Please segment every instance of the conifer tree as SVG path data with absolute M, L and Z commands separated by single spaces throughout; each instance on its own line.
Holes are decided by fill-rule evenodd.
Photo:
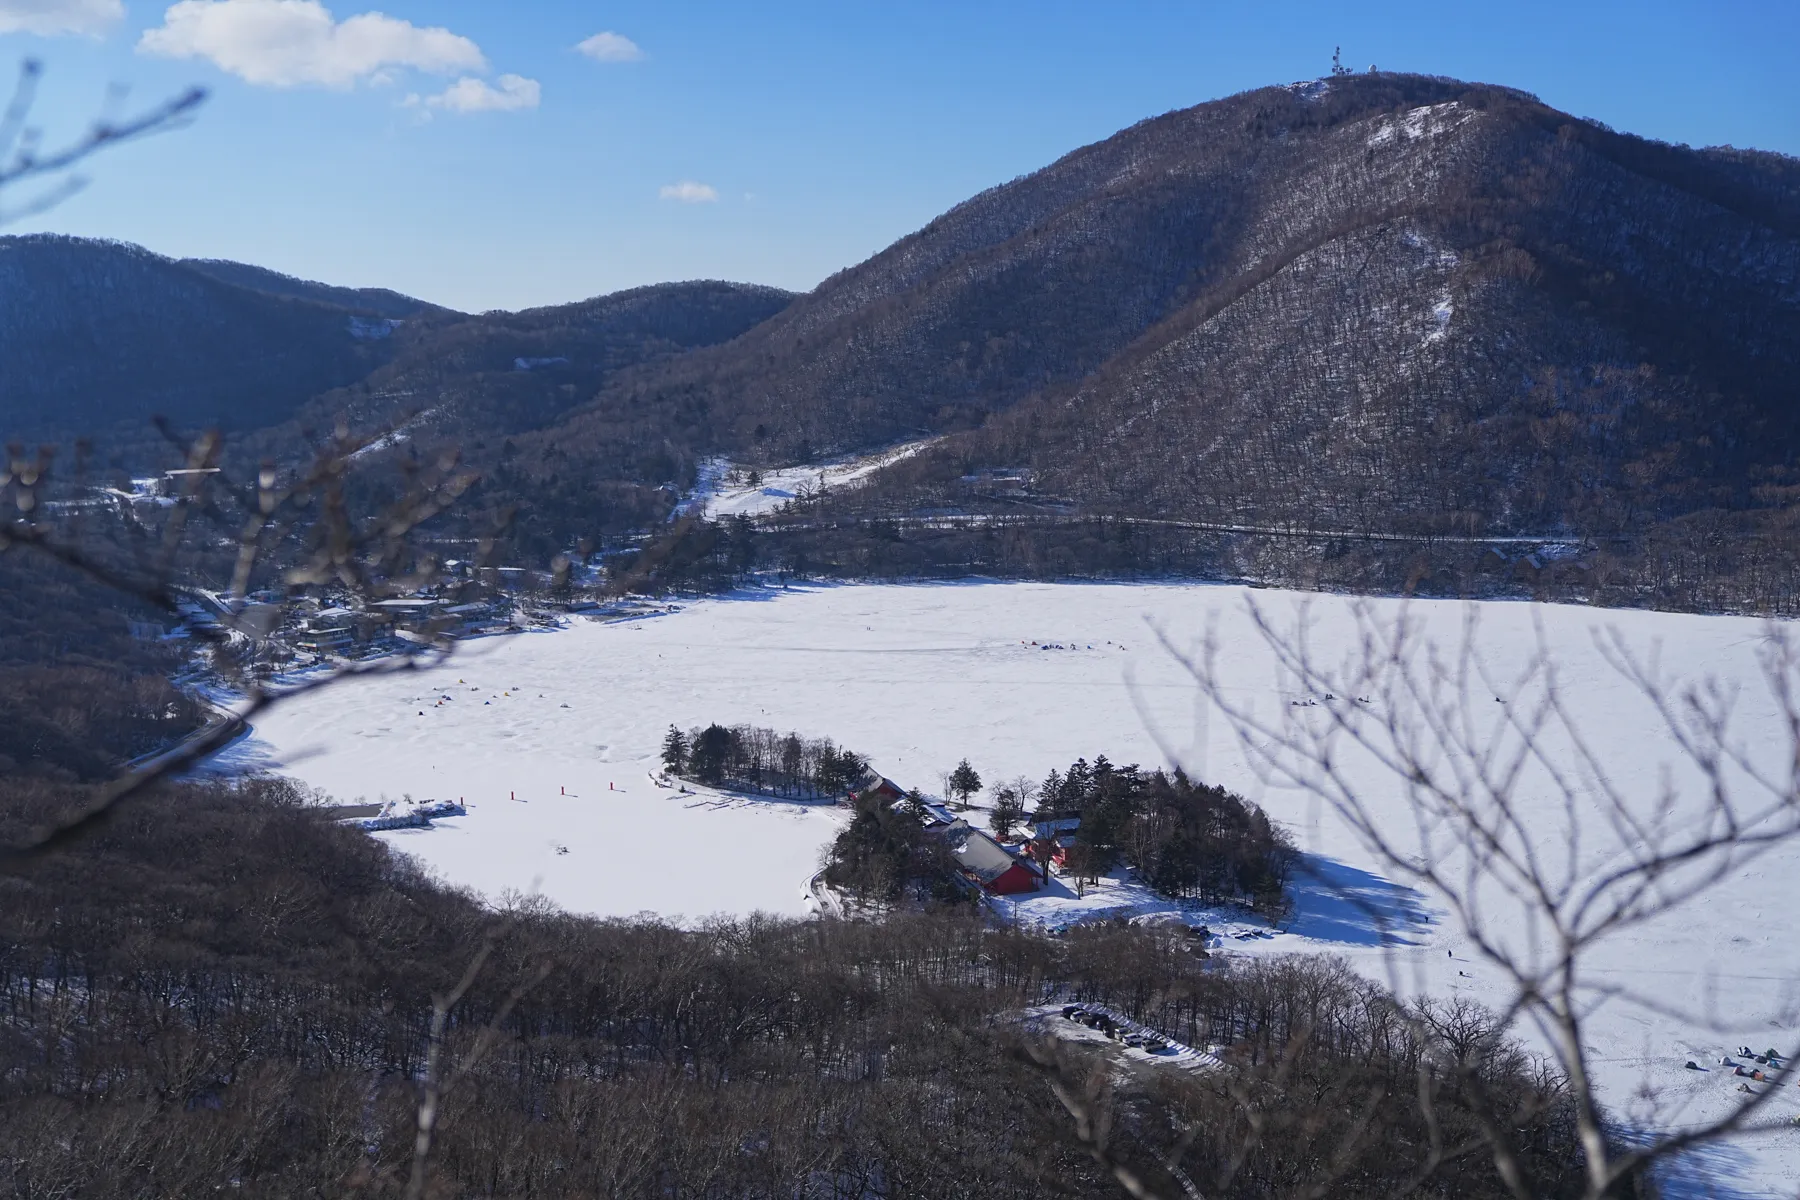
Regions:
M 732 730 L 714 723 L 697 732 L 691 739 L 688 760 L 694 775 L 704 783 L 718 784 L 723 778 L 736 741 Z
M 980 789 L 982 784 L 980 776 L 965 757 L 951 773 L 948 780 L 950 789 L 957 797 L 960 804 L 966 808 L 970 797 Z
M 904 811 L 910 816 L 922 820 L 926 813 L 925 802 L 923 796 L 916 787 L 908 790 L 903 799 Z
M 671 774 L 680 774 L 686 769 L 688 754 L 688 744 L 686 735 L 671 723 L 662 744 L 661 757 L 665 770 Z
M 996 837 L 1003 841 L 1009 840 L 1013 830 L 1025 817 L 1024 799 L 1014 785 L 1003 785 L 995 793 L 995 802 L 990 818 L 990 825 Z

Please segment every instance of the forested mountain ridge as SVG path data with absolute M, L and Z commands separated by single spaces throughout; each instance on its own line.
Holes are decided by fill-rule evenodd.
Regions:
M 522 450 L 528 437 L 555 424 L 629 368 L 663 363 L 734 338 L 788 306 L 794 295 L 771 287 L 718 281 L 692 281 L 635 288 L 561 306 L 405 323 L 394 331 L 392 360 L 361 380 L 318 396 L 281 425 L 238 440 L 240 457 L 295 461 L 313 437 L 343 418 L 355 430 L 393 430 L 363 463 L 378 474 L 381 458 L 454 452 L 482 473 L 483 483 L 462 508 L 444 520 L 460 530 L 493 528 L 508 509 L 530 517 L 512 525 L 508 553 L 543 560 L 583 538 L 614 536 L 661 523 L 678 495 L 676 482 L 691 465 L 690 439 L 666 425 L 650 424 L 594 449 L 578 472 L 561 473 L 564 451 L 554 444 Z
M 185 425 L 213 424 L 228 429 L 258 428 L 283 419 L 311 395 L 359 379 L 386 358 L 388 324 L 373 312 L 272 294 L 217 278 L 214 273 L 127 244 L 49 235 L 0 238 L 0 393 L 8 435 L 60 440 L 79 435 L 101 435 L 123 425 L 144 429 L 154 414 Z
M 729 340 L 783 309 L 794 297 L 780 289 L 719 281 L 694 281 L 638 287 L 569 304 L 426 323 L 396 329 L 393 360 L 354 384 L 320 397 L 315 409 L 345 410 L 356 420 L 392 419 L 406 412 L 430 408 L 438 414 L 433 427 L 479 439 L 543 425 L 563 411 L 587 400 L 616 370 Z
M 690 432 L 690 445 L 760 463 L 789 462 L 934 432 L 954 435 L 823 509 L 862 516 L 1021 509 L 1408 534 L 1622 536 L 1704 512 L 1776 512 L 1792 489 L 1800 431 L 1794 369 L 1800 356 L 1800 162 L 1774 154 L 1661 145 L 1572 117 L 1511 89 L 1417 76 L 1368 75 L 1257 90 L 1153 119 L 965 203 L 731 343 L 625 376 L 543 440 L 570 455 L 652 425 Z M 1001 496 L 983 482 L 1000 470 L 1013 481 Z
M 180 260 L 181 264 L 232 284 L 276 295 L 324 303 L 385 318 L 404 319 L 430 314 L 459 315 L 455 311 L 384 288 L 350 288 L 301 279 L 265 268 L 227 260 L 191 258 Z
M 1726 578 L 1750 563 L 1800 560 L 1786 510 L 1800 483 L 1800 162 L 1776 154 L 1663 145 L 1566 115 L 1517 90 L 1433 77 L 1369 73 L 1261 89 L 1150 119 L 967 201 L 805 295 L 713 282 L 660 285 L 524 313 L 378 315 L 408 298 L 316 285 L 233 264 L 180 264 L 126 248 L 52 238 L 0 241 L 0 348 L 21 347 L 7 362 L 17 434 L 54 398 L 76 433 L 121 410 L 225 422 L 235 452 L 291 462 L 341 417 L 360 430 L 399 429 L 384 449 L 407 456 L 453 445 L 482 473 L 474 523 L 522 511 L 506 553 L 527 559 L 661 525 L 711 455 L 767 468 L 941 434 L 931 448 L 779 518 L 781 562 L 834 572 L 1176 570 L 1386 590 L 1431 573 L 1447 539 L 1558 538 L 1623 562 L 1621 578 Z M 895 550 L 916 520 L 1044 521 L 1026 550 L 963 543 L 941 554 Z M 1286 534 L 1279 555 L 1188 532 L 1074 550 L 1066 522 L 1145 522 Z M 1375 540 L 1388 539 L 1369 570 L 1311 570 Z M 113 270 L 133 282 L 84 307 L 80 288 Z M 154 336 L 126 379 L 116 347 Z
M 160 415 L 182 429 L 214 427 L 226 432 L 228 451 L 274 455 L 282 462 L 304 454 L 304 430 L 329 429 L 342 417 L 358 430 L 407 423 L 411 436 L 452 443 L 475 454 L 511 433 L 543 426 L 591 396 L 614 371 L 729 339 L 783 308 L 793 295 L 775 288 L 707 281 L 655 285 L 523 312 L 458 313 L 384 289 L 336 287 L 224 260 L 176 260 L 124 243 L 41 235 L 0 238 L 0 419 L 7 437 L 54 443 L 93 438 L 109 461 L 144 470 L 169 454 L 150 425 Z

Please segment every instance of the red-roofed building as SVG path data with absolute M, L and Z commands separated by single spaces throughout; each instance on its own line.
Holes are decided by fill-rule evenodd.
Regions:
M 963 873 L 991 894 L 1006 895 L 1039 890 L 1041 883 L 1039 872 L 1032 864 L 1011 854 L 990 836 L 959 821 L 948 833 L 951 855 L 958 863 Z

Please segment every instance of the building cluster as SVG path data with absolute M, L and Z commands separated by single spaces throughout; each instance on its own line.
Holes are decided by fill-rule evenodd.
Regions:
M 228 635 L 241 634 L 256 641 L 255 658 L 271 667 L 285 667 L 333 658 L 371 658 L 445 641 L 551 625 L 573 613 L 604 615 L 601 604 L 587 597 L 555 598 L 542 594 L 548 576 L 522 568 L 488 567 L 452 560 L 444 564 L 434 585 L 411 594 L 377 599 L 361 598 L 342 588 L 324 589 L 297 597 L 266 591 L 238 598 L 200 588 L 184 589 L 181 607 L 186 627 Z
M 966 821 L 943 804 L 926 801 L 920 804 L 920 819 L 929 835 L 943 841 L 966 881 L 989 895 L 1009 895 L 1042 890 L 1052 863 L 1062 863 L 1079 827 L 1079 818 L 1040 823 L 1031 838 L 1015 843 L 1004 843 Z M 851 792 L 851 801 L 876 800 L 897 808 L 907 804 L 907 792 L 886 776 L 872 775 Z
M 508 599 L 498 598 L 458 602 L 455 596 L 418 595 L 377 600 L 364 605 L 318 597 L 306 597 L 293 605 L 289 624 L 281 632 L 281 640 L 295 652 L 319 657 L 391 652 L 403 643 L 416 643 L 510 631 L 520 627 L 520 612 Z

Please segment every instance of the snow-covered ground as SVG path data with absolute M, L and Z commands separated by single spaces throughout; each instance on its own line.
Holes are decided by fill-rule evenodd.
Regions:
M 1088 1003 L 1079 1006 L 1082 1011 L 1106 1014 L 1121 1033 L 1152 1034 L 1163 1043 L 1159 1048 L 1129 1047 L 1099 1031 L 1062 1015 L 1063 1005 L 1058 1004 L 1035 1006 L 1022 1013 L 1022 1020 L 1044 1033 L 1064 1041 L 1081 1043 L 1104 1050 L 1133 1065 L 1152 1065 L 1197 1071 L 1217 1070 L 1226 1064 L 1215 1047 L 1199 1048 L 1189 1046 L 1135 1021 L 1122 1012 L 1104 1005 Z
M 377 834 L 455 881 L 489 894 L 537 890 L 571 910 L 598 913 L 806 912 L 806 883 L 843 816 L 821 806 L 674 794 L 650 781 L 666 726 L 746 722 L 830 737 L 869 756 L 892 779 L 935 793 L 942 773 L 966 755 L 990 782 L 1064 767 L 1078 755 L 1153 765 L 1170 763 L 1248 794 L 1291 828 L 1308 861 L 1292 926 L 1274 939 L 1226 940 L 1227 953 L 1337 952 L 1399 988 L 1497 1001 L 1503 983 L 1462 938 L 1441 901 L 1395 881 L 1325 806 L 1301 793 L 1262 786 L 1232 731 L 1154 632 L 1185 648 L 1214 629 L 1228 699 L 1278 721 L 1313 721 L 1321 711 L 1279 676 L 1246 611 L 1251 600 L 1282 620 L 1306 611 L 1314 646 L 1340 653 L 1357 637 L 1353 600 L 1220 586 L 946 584 L 769 590 L 695 603 L 674 614 L 477 641 L 434 672 L 376 677 L 301 697 L 266 714 L 232 761 L 290 773 L 346 802 L 362 798 L 465 799 L 469 813 L 430 828 Z M 1688 1058 L 1709 1067 L 1741 1043 L 1795 1050 L 1794 984 L 1800 979 L 1800 866 L 1787 857 L 1746 864 L 1676 918 L 1638 927 L 1595 948 L 1592 981 L 1649 993 L 1656 1005 L 1603 1001 L 1590 1026 L 1599 1075 L 1616 1110 L 1663 1124 L 1700 1121 L 1733 1098 L 1730 1070 L 1685 1071 Z M 1768 631 L 1761 621 L 1509 603 L 1479 605 L 1478 659 L 1505 677 L 1543 641 L 1560 663 L 1557 688 L 1616 787 L 1654 797 L 1674 754 L 1648 705 L 1608 663 L 1593 634 L 1611 628 L 1677 678 L 1717 677 L 1743 684 L 1736 725 L 1749 751 L 1778 764 L 1791 744 L 1758 681 Z M 1793 1195 L 1800 1186 L 1800 1128 L 1713 1153 L 1711 1181 L 1684 1195 Z M 1126 880 L 1092 894 L 1036 897 L 1011 906 L 1019 919 L 1054 924 L 1076 909 L 1158 906 Z M 1414 602 L 1403 611 L 1446 645 L 1459 638 L 1468 609 L 1455 602 Z M 1411 815 L 1401 788 L 1354 761 L 1391 828 L 1411 832 Z M 1567 851 L 1563 810 L 1544 809 L 1544 852 Z M 1800 1114 L 1800 1089 L 1788 1089 L 1770 1115 Z M 1256 924 L 1227 912 L 1215 933 Z M 1400 601 L 1374 601 L 1377 616 L 1399 615 Z
M 928 439 L 891 447 L 880 452 L 811 465 L 775 469 L 760 473 L 757 484 L 749 484 L 746 471 L 734 480 L 732 464 L 722 459 L 713 459 L 702 465 L 694 492 L 684 501 L 680 511 L 686 512 L 697 506 L 708 519 L 736 516 L 755 516 L 771 512 L 798 496 L 854 484 L 878 470 L 918 453 L 937 439 Z

